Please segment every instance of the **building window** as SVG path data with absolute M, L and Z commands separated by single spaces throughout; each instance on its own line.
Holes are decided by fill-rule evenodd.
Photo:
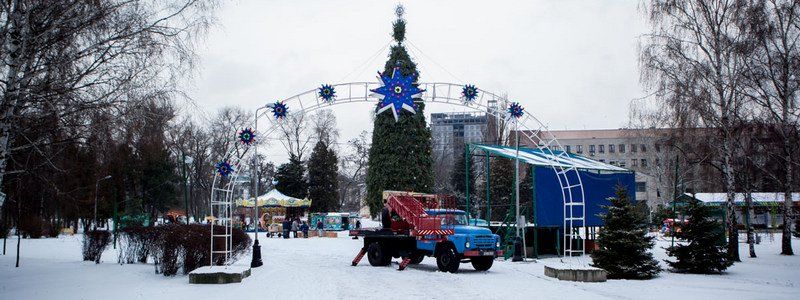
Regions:
M 612 161 L 614 160 L 608 162 L 610 163 L 608 164 L 616 166 L 617 162 L 616 164 L 616 161 Z
M 619 153 L 624 153 L 626 152 L 625 145 L 626 144 L 619 144 Z
M 603 153 L 605 152 L 605 148 L 604 145 L 599 145 L 599 153 Z
M 613 144 L 612 144 L 608 145 L 609 154 L 610 153 L 615 153 L 615 145 Z
M 636 192 L 645 192 L 646 190 L 646 182 L 636 182 Z
M 640 146 L 641 150 L 641 152 L 644 152 L 642 153 L 646 152 L 646 146 L 645 144 L 641 144 Z
M 578 145 L 576 146 L 577 150 L 576 152 L 578 153 L 582 153 L 582 145 Z
M 566 147 L 566 152 L 571 153 L 571 146 L 569 145 L 564 146 Z
M 605 159 L 599 159 L 599 162 L 604 163 L 605 163 Z
M 620 161 L 618 164 L 619 167 L 624 168 L 626 167 L 626 163 L 624 161 Z
M 630 150 L 632 153 L 636 153 L 638 149 L 637 150 L 637 145 L 635 144 L 631 144 Z
M 661 163 L 659 158 L 655 158 L 655 162 L 656 166 L 661 166 Z
M 632 167 L 637 167 L 638 160 L 634 158 L 635 159 L 630 160 L 632 161 Z
M 641 159 L 641 163 L 640 161 L 642 167 L 647 167 L 647 160 L 645 159 Z
M 660 146 L 660 145 L 661 144 L 657 143 L 654 145 L 655 149 L 656 152 L 660 152 L 661 151 Z
M 595 151 L 595 145 L 589 145 L 589 151 L 590 153 L 594 153 Z

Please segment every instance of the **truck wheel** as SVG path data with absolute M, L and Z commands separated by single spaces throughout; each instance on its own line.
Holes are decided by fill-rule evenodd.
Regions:
M 444 272 L 457 273 L 460 263 L 458 256 L 455 249 L 452 246 L 448 245 L 441 249 L 436 258 L 437 260 L 437 266 L 440 271 Z
M 471 262 L 475 270 L 480 271 L 485 271 L 489 270 L 492 266 L 493 265 L 494 257 L 489 256 L 486 256 L 482 257 L 475 257 L 471 259 Z
M 391 260 L 391 256 L 388 255 L 385 250 L 384 247 L 377 242 L 374 242 L 369 245 L 367 252 L 367 255 L 370 265 L 375 266 L 386 266 L 390 264 Z
M 390 213 L 388 208 L 384 207 L 381 212 L 381 216 L 382 228 L 385 229 L 391 229 L 392 220 L 391 217 L 391 213 Z
M 423 253 L 415 253 L 411 255 L 411 259 L 410 263 L 413 264 L 418 264 L 422 262 L 425 256 Z

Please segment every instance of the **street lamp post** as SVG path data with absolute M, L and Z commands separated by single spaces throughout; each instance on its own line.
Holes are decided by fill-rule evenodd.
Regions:
M 98 200 L 97 202 L 98 196 L 97 198 L 99 187 L 99 183 L 104 180 L 106 180 L 112 178 L 111 174 L 106 176 L 96 181 L 94 208 L 94 228 L 96 231 L 97 227 L 97 206 Z
M 254 145 L 254 157 L 253 161 L 254 165 L 253 171 L 256 182 L 254 188 L 253 218 L 255 237 L 252 253 L 251 268 L 259 267 L 263 265 L 258 237 L 258 204 L 257 202 L 259 194 L 258 161 L 258 140 L 256 140 Z M 256 109 L 255 113 L 254 128 L 255 132 L 258 132 L 258 125 L 259 111 L 267 108 L 270 106 L 263 106 Z

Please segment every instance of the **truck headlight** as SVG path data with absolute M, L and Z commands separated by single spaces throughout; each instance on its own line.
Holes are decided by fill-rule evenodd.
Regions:
M 500 241 L 496 241 L 496 248 L 500 248 L 501 244 L 500 246 Z
M 466 242 L 465 243 L 465 248 L 470 248 L 470 242 L 468 241 Z

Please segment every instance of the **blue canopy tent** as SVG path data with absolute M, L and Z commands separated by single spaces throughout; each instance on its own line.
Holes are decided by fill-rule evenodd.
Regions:
M 573 177 L 580 176 L 580 181 L 583 186 L 583 195 L 585 211 L 585 227 L 598 227 L 604 225 L 599 215 L 606 210 L 601 206 L 610 205 L 609 197 L 615 196 L 615 190 L 618 185 L 626 188 L 631 200 L 635 202 L 635 175 L 633 171 L 581 156 L 557 150 L 545 150 L 519 147 L 519 163 L 530 165 L 532 171 L 525 176 L 532 176 L 532 199 L 520 199 L 520 202 L 530 201 L 532 210 L 525 213 L 525 218 L 532 223 L 534 228 L 557 228 L 556 235 L 563 235 L 564 213 L 564 197 L 562 193 L 562 187 L 556 174 L 557 169 L 575 168 L 576 172 L 571 172 L 566 176 Z M 482 152 L 487 159 L 485 166 L 487 173 L 490 169 L 488 157 L 499 157 L 513 160 L 517 158 L 516 148 L 496 145 L 470 144 L 466 147 L 465 156 L 482 155 L 475 152 Z M 486 214 L 491 224 L 491 203 L 490 194 L 487 185 L 486 198 Z M 467 210 L 469 210 L 470 196 L 467 195 Z M 572 182 L 577 182 L 577 178 L 567 178 Z M 470 167 L 467 163 L 467 173 Z

